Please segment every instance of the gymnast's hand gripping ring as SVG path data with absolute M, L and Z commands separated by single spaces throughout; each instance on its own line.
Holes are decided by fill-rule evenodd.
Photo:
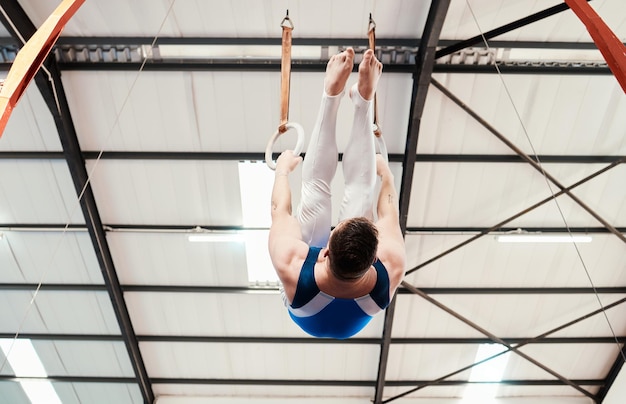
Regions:
M 382 136 L 382 135 L 378 136 L 375 136 L 376 141 L 378 146 L 378 150 L 379 152 L 382 156 L 385 161 L 388 162 L 388 154 L 385 142 Z M 379 129 L 378 125 L 374 124 L 372 126 L 372 130 L 375 134 Z

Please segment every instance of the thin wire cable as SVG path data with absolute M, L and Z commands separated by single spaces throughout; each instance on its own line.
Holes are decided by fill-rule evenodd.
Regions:
M 505 81 L 496 61 L 494 64 L 499 78 L 516 116 L 520 124 L 524 134 L 541 170 L 541 172 L 554 201 L 562 221 L 570 237 L 572 237 L 572 233 L 569 225 L 563 212 L 545 171 L 536 151 L 520 113 L 514 101 L 511 93 Z M 577 243 L 573 242 L 574 248 L 581 264 L 589 281 L 607 324 L 612 334 L 621 357 L 626 363 L 626 356 L 622 350 L 615 331 L 609 319 L 596 287 L 581 253 Z M 469 0 L 465 1 L 484 43 L 489 52 L 491 49 L 485 36 L 472 7 Z
M 91 181 L 91 179 L 99 163 L 104 152 L 104 147 L 109 141 L 113 133 L 119 122 L 121 115 L 144 68 L 148 59 L 148 54 L 146 53 L 140 66 L 129 88 L 122 104 L 116 115 L 115 119 L 92 168 L 88 173 L 87 179 L 77 198 L 77 203 L 72 211 L 69 215 L 68 220 L 62 231 L 58 242 L 54 250 L 48 265 L 44 268 L 39 281 L 27 308 L 20 322 L 12 342 L 0 367 L 0 373 L 8 362 L 8 358 L 14 345 L 22 330 L 28 315 L 42 286 L 44 280 L 52 263 L 58 252 L 62 242 L 69 228 L 71 219 L 80 207 L 80 203 Z M 172 0 L 166 14 L 161 23 L 151 43 L 150 48 L 154 48 L 162 30 L 170 15 L 176 0 Z M 42 69 L 46 72 L 51 83 L 54 96 L 59 114 L 61 113 L 56 86 L 49 70 L 42 65 Z M 8 22 L 22 43 L 25 44 L 25 40 L 6 13 L 3 7 L 0 4 L 0 11 Z M 13 256 L 19 269 L 19 263 L 14 254 Z

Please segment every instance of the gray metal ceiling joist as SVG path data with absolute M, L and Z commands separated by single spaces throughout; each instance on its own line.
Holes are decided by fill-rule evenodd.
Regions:
M 43 62 L 47 70 L 46 74 L 40 69 L 34 79 L 53 117 L 63 149 L 64 154 L 80 204 L 107 289 L 129 356 L 144 402 L 150 403 L 154 401 L 154 396 L 133 328 L 116 272 L 98 211 L 94 195 L 88 180 L 88 176 L 71 115 L 58 68 L 53 57 L 49 57 Z M 5 14 L 1 15 L 0 19 L 5 27 L 14 37 L 17 42 L 22 38 L 28 39 L 36 32 L 36 28 L 17 1 L 4 1 L 2 5 Z
M 335 345 L 376 345 L 380 343 L 380 338 L 372 338 L 356 337 L 344 340 L 328 339 L 320 339 L 305 337 L 256 337 L 234 336 L 206 336 L 152 335 L 137 335 L 137 339 L 141 342 L 172 342 L 195 343 L 225 343 L 248 344 L 292 344 Z M 605 344 L 626 343 L 626 337 L 603 336 L 605 337 L 558 337 L 535 339 L 531 337 L 502 338 L 509 344 L 518 344 L 533 339 L 532 344 Z M 122 342 L 124 338 L 120 335 L 102 334 L 56 334 L 22 333 L 21 337 L 33 340 L 48 341 Z M 462 345 L 466 344 L 473 345 L 491 343 L 491 339 L 485 338 L 392 338 L 391 343 L 395 345 Z M 15 334 L 7 333 L 0 333 L 0 338 L 13 338 Z
M 403 281 L 401 285 L 418 295 L 433 305 L 460 321 L 489 338 L 494 343 L 499 344 L 507 348 L 505 352 L 512 352 L 548 373 L 564 384 L 569 386 L 588 397 L 594 399 L 594 394 L 583 388 L 581 384 L 569 379 L 525 353 L 518 349 L 528 344 L 530 341 L 512 345 L 471 320 L 433 298 L 420 289 Z M 441 377 L 432 384 L 436 385 L 447 380 L 451 377 L 477 365 L 488 361 L 501 355 L 502 352 L 465 367 Z M 404 396 L 413 392 L 421 387 L 417 387 L 385 401 L 391 401 L 397 398 Z M 556 329 L 563 329 L 563 326 Z M 548 333 L 555 332 L 554 330 Z
M 408 274 L 412 273 L 430 264 L 459 249 L 492 232 L 503 228 L 504 225 L 540 206 L 545 204 L 566 193 L 566 191 L 570 191 L 579 186 L 612 168 L 618 166 L 621 162 L 614 162 L 598 171 L 597 171 L 573 184 L 560 190 L 555 193 L 511 216 L 501 221 L 489 228 L 484 229 L 477 234 L 444 251 L 436 256 L 429 259 L 421 263 L 406 272 Z M 619 230 L 614 227 L 609 225 L 604 228 L 614 234 L 621 234 Z
M 255 72 L 280 72 L 280 64 L 276 61 L 261 61 L 253 62 L 236 60 L 231 62 L 214 61 L 192 62 L 187 61 L 165 62 L 149 62 L 142 66 L 144 71 L 171 72 L 192 71 L 232 71 Z M 592 64 L 588 65 L 574 64 L 567 64 L 563 65 L 542 63 L 536 64 L 525 64 L 499 64 L 500 71 L 504 74 L 523 74 L 532 75 L 543 74 L 566 75 L 611 75 L 611 70 L 607 66 Z M 72 62 L 70 63 L 59 63 L 59 68 L 63 71 L 138 71 L 143 64 L 134 62 L 124 63 L 100 62 L 102 63 Z M 458 64 L 434 64 L 433 73 L 497 74 L 493 65 Z M 326 61 L 293 63 L 291 72 L 324 72 L 326 68 Z M 403 64 L 387 64 L 385 68 L 385 73 L 395 73 L 408 74 L 413 73 L 413 65 Z M 7 66 L 0 65 L 0 70 L 6 70 Z
M 626 286 L 598 286 L 594 288 L 590 287 L 510 287 L 506 288 L 474 287 L 432 287 L 420 288 L 420 290 L 430 295 L 560 295 L 603 294 L 626 294 Z M 121 285 L 122 292 L 145 293 L 190 293 L 213 294 L 279 294 L 279 286 L 215 286 L 193 285 L 155 285 L 141 284 L 139 285 Z M 49 292 L 107 292 L 107 287 L 102 284 L 54 284 L 44 283 L 40 284 L 26 283 L 4 283 L 0 285 L 0 290 L 11 291 L 33 291 L 37 290 Z M 399 294 L 413 295 L 415 294 L 402 287 L 398 290 Z
M 83 159 L 88 160 L 100 159 L 105 160 L 165 160 L 232 161 L 264 161 L 265 157 L 264 152 L 212 152 L 156 151 L 152 152 L 132 151 L 82 151 Z M 416 163 L 432 162 L 437 163 L 527 163 L 522 157 L 516 154 L 437 154 L 417 153 L 415 157 Z M 528 155 L 532 159 L 543 163 L 576 164 L 593 164 L 618 162 L 622 163 L 626 162 L 626 156 L 610 155 Z M 0 159 L 39 160 L 56 160 L 65 158 L 63 152 L 47 151 L 0 151 Z M 390 162 L 398 163 L 403 161 L 404 154 L 390 153 L 388 157 Z M 341 162 L 343 154 L 339 153 L 339 159 Z
M 408 214 L 418 141 L 421 121 L 435 61 L 435 54 L 436 48 L 450 2 L 449 0 L 432 0 L 416 57 L 411 100 L 409 123 L 404 154 L 401 184 L 399 195 L 399 215 L 400 227 L 404 235 L 406 230 Z M 383 398 L 393 322 L 396 302 L 395 296 L 385 311 L 385 316 L 374 399 L 375 404 L 381 403 Z
M 372 380 L 315 380 L 307 379 L 303 380 L 291 379 L 213 379 L 191 378 L 150 378 L 152 384 L 206 385 L 235 385 L 283 386 L 359 387 L 373 387 L 377 383 Z M 128 377 L 71 376 L 65 376 L 49 375 L 46 379 L 53 383 L 111 383 L 134 384 L 136 379 Z M 405 387 L 417 385 L 440 386 L 460 386 L 474 383 L 463 380 L 450 380 L 442 381 L 436 384 L 426 380 L 393 380 L 384 382 L 387 387 Z M 499 384 L 513 386 L 563 386 L 562 382 L 558 380 L 527 380 L 516 379 L 512 380 L 501 380 Z M 604 386 L 604 380 L 596 379 L 577 379 L 572 381 L 581 386 Z M 0 375 L 0 381 L 17 381 L 26 379 L 8 375 Z
M 477 44 L 481 44 L 498 36 L 541 20 L 569 9 L 569 6 L 565 3 L 561 3 L 510 23 L 496 28 L 466 40 L 455 43 L 437 51 L 436 58 L 442 57 Z
M 604 226 L 612 233 L 621 240 L 626 243 L 626 237 L 611 224 L 585 203 L 572 193 L 570 189 L 561 184 L 558 180 L 545 170 L 541 164 L 534 160 L 491 125 L 451 92 L 441 84 L 435 80 L 431 79 L 432 84 L 440 91 L 478 122 L 491 133 L 512 150 L 526 161 L 549 181 L 557 187 Z
M 267 230 L 269 228 L 253 227 L 245 227 L 237 225 L 197 225 L 192 226 L 186 225 L 157 225 L 135 224 L 110 224 L 102 224 L 106 232 L 138 232 L 169 233 L 173 232 L 182 233 L 187 233 L 198 228 L 208 231 L 221 232 Z M 519 231 L 520 227 L 499 227 L 495 230 L 485 227 L 470 227 L 458 226 L 436 227 L 412 227 L 406 227 L 406 235 L 462 234 L 469 235 L 493 232 L 499 234 Z M 0 223 L 0 230 L 29 232 L 62 232 L 69 231 L 84 232 L 88 230 L 85 225 L 56 223 L 40 224 L 18 223 Z M 532 233 L 568 233 L 605 234 L 610 232 L 604 227 L 586 227 L 524 227 L 523 230 Z M 626 227 L 615 227 L 619 232 L 626 232 Z
M 101 223 L 93 195 L 88 187 L 87 202 L 81 202 L 88 226 L 72 226 L 73 229 L 90 232 L 107 285 L 42 285 L 42 290 L 89 290 L 109 292 L 124 335 L 114 336 L 85 336 L 85 338 L 101 338 L 133 344 L 137 349 L 129 349 L 131 360 L 136 361 L 132 352 L 139 353 L 137 342 L 169 341 L 175 337 L 190 342 L 274 343 L 266 338 L 248 337 L 205 337 L 136 336 L 128 319 L 120 319 L 116 302 L 123 305 L 122 311 L 128 316 L 123 297 L 124 292 L 170 291 L 208 293 L 259 293 L 259 288 L 227 288 L 144 285 L 119 285 L 106 242 L 106 226 Z M 145 387 L 152 383 L 198 384 L 222 384 L 319 385 L 365 385 L 377 388 L 375 402 L 381 402 L 384 386 L 432 386 L 434 381 L 385 381 L 385 373 L 389 344 L 416 343 L 459 343 L 453 339 L 395 339 L 390 337 L 393 320 L 393 307 L 389 309 L 385 323 L 377 381 L 324 381 L 294 380 L 184 379 L 149 378 L 139 372 L 138 377 L 145 401 L 151 398 Z M 416 150 L 421 106 L 412 103 L 412 116 L 407 139 L 407 153 L 390 155 L 390 161 L 405 163 L 400 196 L 401 212 L 404 212 L 403 230 L 419 232 L 485 232 L 489 229 L 461 228 L 409 228 L 405 225 L 409 194 L 404 187 L 410 187 L 414 167 L 416 162 L 520 162 L 525 160 L 520 156 L 510 155 L 489 156 L 479 155 L 456 156 L 448 155 L 417 155 Z M 64 152 L 0 152 L 0 158 L 67 159 L 77 190 L 82 189 L 87 177 L 84 171 L 84 159 L 94 159 L 97 153 L 80 151 L 65 98 L 62 93 L 62 111 L 56 114 L 52 90 L 44 77 L 39 75 L 37 83 L 54 116 L 64 147 Z M 626 287 L 605 288 L 467 288 L 425 288 L 420 290 L 428 294 L 454 294 L 579 293 L 626 293 Z M 262 153 L 175 153 L 107 152 L 101 157 L 105 159 L 154 159 L 171 160 L 192 158 L 202 160 L 262 160 Z M 500 65 L 502 73 L 611 74 L 607 67 L 600 66 L 574 66 Z M 279 64 L 252 64 L 242 67 L 236 63 L 225 63 L 210 67 L 202 63 L 155 63 L 146 64 L 145 70 L 234 70 L 241 69 L 278 71 Z M 139 63 L 112 64 L 100 63 L 70 63 L 56 64 L 51 60 L 51 68 L 57 89 L 62 89 L 59 70 L 67 69 L 106 70 L 139 70 Z M 599 393 L 592 398 L 601 402 L 624 363 L 624 346 L 622 350 L 605 380 L 569 380 L 577 386 L 601 386 Z M 621 164 L 625 158 L 617 156 L 538 156 L 541 163 L 606 163 Z M 431 72 L 484 73 L 496 73 L 491 65 L 451 65 L 433 64 Z M 542 339 L 536 343 L 581 343 L 623 343 L 625 337 L 603 338 Z M 51 376 L 52 381 L 122 383 L 137 384 L 136 378 L 103 378 L 59 377 Z M 328 343 L 381 344 L 381 339 L 358 339 L 337 342 L 294 338 L 277 338 L 284 343 Z M 197 43 L 240 42 L 245 45 L 256 41 L 260 44 L 279 44 L 276 38 L 266 39 L 196 38 Z M 520 385 L 564 385 L 563 380 L 507 380 L 501 384 Z M 294 45 L 342 45 L 341 39 L 294 39 Z M 81 40 L 94 41 L 93 44 L 110 45 L 112 38 L 61 38 L 58 44 L 71 45 L 80 44 Z M 322 71 L 327 67 L 324 61 L 318 63 L 294 64 L 294 71 Z M 384 47 L 388 40 L 389 46 L 414 46 L 417 40 L 391 40 L 379 39 L 378 44 Z M 415 73 L 415 65 L 390 65 L 385 72 Z M 194 38 L 160 38 L 158 44 L 180 41 L 190 45 Z M 541 228 L 533 231 L 562 231 L 587 232 L 586 228 L 571 229 L 555 228 Z M 414 91 L 413 98 L 418 104 L 427 91 L 428 82 L 425 87 Z M 4 284 L 0 288 L 30 290 L 34 285 Z M 568 43 L 542 45 L 528 42 L 527 47 L 576 46 Z M 132 40 L 131 44 L 150 44 L 153 38 L 144 43 L 145 38 L 122 38 L 121 40 Z M 423 84 L 423 77 L 432 75 L 426 67 L 425 72 L 420 71 L 415 84 Z M 465 382 L 441 380 L 437 385 L 457 385 Z M 501 339 L 508 344 L 524 343 L 524 339 Z M 486 339 L 467 339 L 465 343 L 481 343 Z M 427 22 L 428 33 L 424 35 L 426 42 L 433 31 Z M 611 232 L 604 227 L 594 228 L 597 233 Z M 454 48 L 443 48 L 436 55 L 451 52 Z M 13 224 L 15 228 L 27 229 L 29 224 Z M 365 46 L 365 40 L 357 39 L 354 46 Z M 405 288 L 398 293 L 416 295 Z M 111 225 L 110 227 L 128 228 L 133 225 Z M 513 228 L 499 227 L 497 231 L 509 231 Z M 160 226 L 145 226 L 157 232 Z M 424 67 L 427 62 L 425 57 L 418 67 Z M 67 338 L 81 339 L 81 335 L 72 335 Z M 614 227 L 617 232 L 624 233 L 624 228 Z M 507 43 L 492 41 L 493 46 Z M 0 64 L 0 68 L 8 68 L 9 64 Z M 433 44 L 424 50 L 435 50 Z M 131 339 L 124 330 L 129 327 Z M 522 43 L 514 43 L 510 46 L 522 46 Z M 438 2 L 434 0 L 431 13 Z M 47 335 L 41 334 L 40 338 L 45 340 Z M 444 41 L 439 41 L 437 46 L 441 47 Z M 139 354 L 139 367 L 143 365 Z M 560 4 L 550 9 L 562 8 Z M 18 8 L 17 2 L 10 3 Z M 60 340 L 63 335 L 55 334 Z M 40 228 L 47 225 L 33 225 Z M 464 42 L 470 41 L 476 41 L 477 37 Z M 534 15 L 518 21 L 527 20 Z

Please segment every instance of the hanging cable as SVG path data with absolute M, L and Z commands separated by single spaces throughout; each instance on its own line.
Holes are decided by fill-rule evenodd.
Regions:
M 11 345 L 5 355 L 4 360 L 0 366 L 0 373 L 8 362 L 8 358 L 15 342 L 20 335 L 28 315 L 35 302 L 37 296 L 42 286 L 49 269 L 60 248 L 62 242 L 70 226 L 70 220 L 80 207 L 80 203 L 89 185 L 104 152 L 104 148 L 109 141 L 113 133 L 119 122 L 121 115 L 144 68 L 150 55 L 146 54 L 130 86 L 108 134 L 105 139 L 93 166 L 89 172 L 87 179 L 77 199 L 77 203 L 72 211 L 69 215 L 68 220 L 62 231 L 58 242 L 54 249 L 48 264 L 44 269 L 27 308 L 19 324 Z M 164 26 L 171 13 L 176 0 L 172 0 L 164 17 L 151 44 L 151 49 L 155 46 L 157 41 Z M 16 27 L 10 19 L 0 4 L 0 10 L 11 26 Z M 52 89 L 58 106 L 58 95 L 56 92 L 56 88 L 53 84 Z M 44 66 L 44 70 L 48 75 L 49 79 L 53 81 L 50 73 Z M 25 40 L 20 34 L 20 40 Z
M 533 154 L 536 158 L 537 163 L 541 169 L 541 172 L 554 201 L 562 221 L 570 237 L 572 236 L 571 228 L 567 222 L 566 218 L 551 186 L 550 182 L 536 151 L 520 113 L 515 103 L 501 71 L 497 63 L 495 63 L 495 68 L 508 98 Z M 595 297 L 602 311 L 603 315 L 615 341 L 620 356 L 626 363 L 626 356 L 622 350 L 616 333 L 609 319 L 594 282 L 583 258 L 577 243 L 574 242 L 573 245 L 579 260 L 584 270 L 586 276 L 594 292 Z M 487 49 L 491 50 L 488 41 L 483 32 L 469 0 L 466 0 L 466 3 L 479 32 Z
M 66 24 L 86 0 L 64 0 L 48 17 L 44 22 L 35 32 L 30 39 L 26 41 L 4 9 L 0 7 L 5 19 L 23 45 L 14 60 L 5 80 L 0 80 L 0 137 L 1 137 L 13 111 L 24 92 L 40 68 L 46 72 L 51 79 L 50 73 L 43 64 Z M 59 103 L 55 93 L 56 108 L 59 109 Z

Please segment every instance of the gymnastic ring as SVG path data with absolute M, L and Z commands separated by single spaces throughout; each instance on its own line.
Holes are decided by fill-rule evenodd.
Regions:
M 298 136 L 296 145 L 292 153 L 296 156 L 300 155 L 303 149 L 305 137 L 303 128 L 299 123 L 290 122 L 285 124 L 285 128 L 290 129 L 295 129 Z M 265 158 L 267 166 L 271 169 L 275 171 L 276 166 L 272 158 L 273 148 L 274 144 L 278 138 L 282 133 L 278 129 L 270 139 L 266 148 L 265 153 Z
M 378 148 L 380 153 L 386 162 L 388 163 L 389 159 L 388 158 L 388 154 L 385 142 L 382 136 L 383 135 L 379 136 L 375 136 L 376 139 L 378 144 Z M 377 124 L 373 124 L 373 132 L 375 132 L 378 128 Z

